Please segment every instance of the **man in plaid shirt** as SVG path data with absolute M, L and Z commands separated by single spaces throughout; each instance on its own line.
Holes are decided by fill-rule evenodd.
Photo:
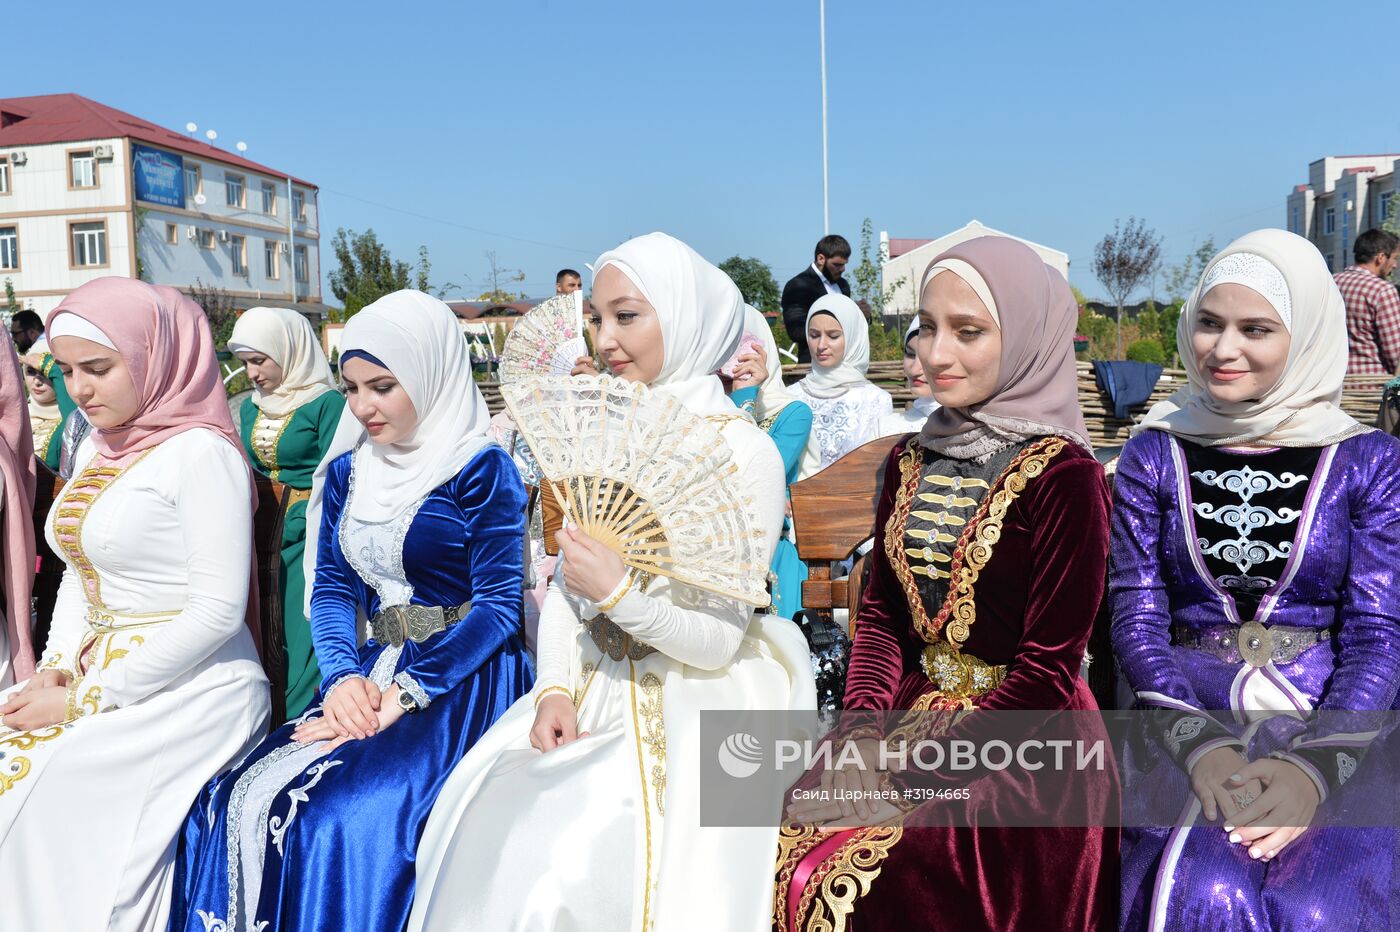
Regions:
M 1355 263 L 1334 276 L 1345 302 L 1349 345 L 1348 373 L 1385 376 L 1376 383 L 1377 388 L 1400 371 L 1400 292 L 1386 279 L 1397 266 L 1396 254 L 1400 247 L 1400 238 L 1383 230 L 1373 229 L 1358 235 L 1354 249 Z

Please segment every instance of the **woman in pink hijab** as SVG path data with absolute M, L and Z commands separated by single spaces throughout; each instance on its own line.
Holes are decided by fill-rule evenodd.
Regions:
M 4 618 L 0 625 L 0 690 L 32 674 L 35 660 L 31 642 L 30 599 L 35 569 L 35 546 L 32 517 L 36 471 L 31 430 L 19 365 L 12 342 L 7 341 L 0 362 L 0 496 L 0 507 L 0 538 L 3 542 L 3 566 Z
M 94 428 L 75 458 L 75 473 L 47 516 L 46 537 L 67 565 L 38 672 L 0 697 L 0 874 L 14 894 L 3 907 L 7 925 L 18 928 L 158 930 L 166 928 L 175 835 L 203 783 L 245 752 L 267 728 L 269 691 L 245 617 L 250 595 L 252 492 L 250 473 L 231 422 L 206 318 L 197 304 L 173 289 L 112 276 L 75 289 L 48 319 L 48 338 L 70 393 Z
M 1077 311 L 1068 283 L 1025 245 L 1004 237 L 982 237 L 955 246 L 933 261 L 922 281 L 916 351 L 937 405 L 920 433 L 896 444 L 887 463 L 870 571 L 856 623 L 843 707 L 873 731 L 843 731 L 865 767 L 841 756 L 820 778 L 831 796 L 794 794 L 780 842 L 773 927 L 784 931 L 854 927 L 866 932 L 909 928 L 914 916 L 934 927 L 979 932 L 1025 932 L 1046 927 L 1087 932 L 1113 926 L 1116 902 L 1117 835 L 1103 820 L 1117 815 L 1114 772 L 1067 773 L 1038 759 L 1000 771 L 907 765 L 880 754 L 879 738 L 901 725 L 909 742 L 966 740 L 984 748 L 993 728 L 997 739 L 1047 736 L 1010 732 L 1022 718 L 997 712 L 1092 712 L 1098 708 L 1079 671 L 1106 577 L 1108 498 L 1103 472 L 1091 453 L 1079 407 L 1072 343 Z M 1107 740 L 1097 716 L 1072 716 L 1079 726 L 1056 739 Z

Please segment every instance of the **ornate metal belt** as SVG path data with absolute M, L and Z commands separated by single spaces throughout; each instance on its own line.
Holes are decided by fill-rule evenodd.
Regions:
M 601 614 L 582 622 L 598 649 L 614 661 L 619 661 L 625 658 L 638 661 L 657 651 L 655 648 L 646 643 L 636 639 L 624 631 L 605 614 Z
M 939 641 L 924 648 L 921 657 L 921 667 L 933 685 L 951 699 L 962 699 L 980 696 L 996 688 L 1006 678 L 1007 665 L 991 665 L 970 654 L 963 653 L 944 641 Z
M 460 620 L 470 611 L 471 603 L 467 602 L 455 607 L 447 608 L 436 606 L 404 605 L 382 608 L 369 620 L 372 636 L 378 643 L 401 646 L 407 641 L 421 642 Z
M 1201 650 L 1228 663 L 1245 663 L 1255 667 L 1262 667 L 1271 661 L 1277 664 L 1292 662 L 1306 649 L 1335 636 L 1332 630 L 1279 625 L 1266 626 L 1256 621 L 1251 621 L 1238 625 L 1221 625 L 1199 629 L 1173 626 L 1173 638 L 1176 645 Z

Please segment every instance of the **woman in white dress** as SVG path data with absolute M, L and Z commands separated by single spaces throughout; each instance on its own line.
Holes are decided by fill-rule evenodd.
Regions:
M 811 372 L 792 387 L 791 391 L 813 411 L 813 427 L 798 479 L 812 475 L 861 445 L 880 436 L 881 419 L 894 411 L 891 395 L 867 380 L 865 375 L 870 363 L 868 324 L 858 305 L 847 296 L 828 294 L 817 300 L 808 311 L 807 337 L 812 359 Z
M 921 431 L 931 413 L 939 407 L 932 395 L 932 391 L 915 350 L 914 341 L 920 330 L 920 321 L 916 315 L 906 330 L 903 346 L 903 367 L 908 389 L 914 396 L 913 401 L 905 408 L 883 417 L 880 422 L 879 436 L 900 436 Z
M 815 695 L 805 641 L 791 622 L 659 576 L 633 590 L 619 558 L 579 533 L 564 531 L 560 563 L 541 615 L 537 686 L 507 712 L 464 759 L 443 789 L 418 847 L 418 893 L 408 928 L 416 930 L 520 930 L 767 929 L 770 920 L 776 828 L 700 828 L 700 711 L 712 709 L 814 709 Z M 782 527 L 785 484 L 781 459 L 770 439 L 728 401 L 716 372 L 737 348 L 743 329 L 743 299 L 729 278 L 683 243 L 656 232 L 630 241 L 598 258 L 592 301 L 595 345 L 614 375 L 648 385 L 715 423 L 733 455 L 743 485 L 761 509 L 769 556 Z
M 207 321 L 199 306 L 173 289 L 110 276 L 73 290 L 49 319 L 49 340 L 72 395 L 95 427 L 76 455 L 77 472 L 54 504 L 46 524 L 49 543 L 67 564 L 39 672 L 0 697 L 0 872 L 6 893 L 0 909 L 6 930 L 165 930 L 176 833 L 203 783 L 247 750 L 268 725 L 269 691 L 246 620 L 251 566 L 252 483 L 226 404 Z

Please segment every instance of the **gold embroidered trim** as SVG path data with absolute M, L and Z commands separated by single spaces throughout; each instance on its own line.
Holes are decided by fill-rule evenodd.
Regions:
M 991 665 L 972 655 L 964 653 L 955 646 L 940 641 L 925 647 L 920 658 L 921 666 L 929 680 L 946 699 L 963 700 L 983 695 L 998 687 L 1004 681 L 1008 669 L 1006 665 Z
M 869 892 L 874 881 L 882 871 L 882 863 L 902 837 L 903 826 L 874 826 L 859 829 L 814 873 L 802 895 L 798 910 L 797 924 L 805 932 L 845 932 L 850 914 L 854 911 L 856 901 Z
M 20 751 L 31 751 L 40 744 L 53 740 L 59 736 L 67 729 L 62 725 L 54 725 L 39 730 L 20 732 L 0 738 L 0 748 L 12 747 Z M 32 766 L 30 757 L 18 756 L 0 764 L 0 795 L 2 795 L 30 773 Z
M 947 641 L 956 648 L 966 641 L 975 618 L 975 587 L 981 571 L 990 560 L 995 543 L 999 540 L 1006 514 L 1030 480 L 1043 472 L 1049 462 L 1063 449 L 1067 442 L 1063 438 L 1051 437 L 1033 443 L 1019 453 L 989 487 L 995 491 L 985 499 L 963 529 L 955 547 L 948 594 L 936 617 L 930 619 L 925 610 L 903 542 L 905 527 L 922 480 L 923 454 L 921 447 L 911 444 L 900 457 L 901 480 L 894 509 L 885 527 L 886 554 L 905 593 L 915 628 L 928 644 L 937 643 L 947 627 Z M 955 489 L 983 482 L 979 480 L 959 480 L 932 476 L 929 481 Z
M 260 409 L 250 431 L 250 445 L 258 459 L 274 481 L 279 481 L 278 449 L 283 435 L 295 416 L 295 411 L 287 414 L 280 418 L 268 417 Z
M 583 663 L 580 673 L 583 684 L 573 695 L 573 702 L 576 712 L 580 709 L 583 701 L 592 683 L 597 670 L 596 666 L 591 661 Z
M 59 434 L 58 429 L 61 423 L 61 419 L 32 421 L 33 433 L 33 442 L 35 453 L 39 458 L 47 460 L 52 442 Z
M 640 660 L 656 652 L 655 648 L 633 637 L 622 629 L 605 614 L 600 614 L 580 623 L 590 636 L 598 650 L 614 661 L 619 661 L 623 659 Z
M 780 828 L 778 843 L 778 856 L 775 868 L 776 875 L 773 914 L 773 932 L 790 932 L 787 920 L 787 903 L 791 884 L 797 867 L 806 855 L 828 837 L 818 833 L 813 824 L 785 822 Z
M 95 502 L 121 477 L 153 451 L 157 447 L 151 447 L 141 453 L 128 464 L 119 468 L 89 465 L 68 483 L 55 511 L 51 526 L 54 538 L 70 566 L 77 571 L 90 604 L 99 608 L 105 608 L 101 598 L 99 574 L 84 552 L 81 541 L 83 526 Z M 76 523 L 62 524 L 66 521 Z
M 664 728 L 663 688 L 661 680 L 653 672 L 643 675 L 640 685 L 647 699 L 639 708 L 645 730 L 642 739 L 654 758 L 651 774 L 651 779 L 658 812 L 664 816 L 665 812 L 666 766 L 666 740 Z
M 644 816 L 644 828 L 646 837 L 645 852 L 644 899 L 640 932 L 647 932 L 651 927 L 650 900 L 652 885 L 652 828 L 651 807 L 648 801 L 648 787 L 642 743 L 642 729 L 638 719 L 637 682 L 635 671 L 635 663 L 629 660 L 629 678 L 631 686 L 631 701 L 640 783 L 642 809 Z

